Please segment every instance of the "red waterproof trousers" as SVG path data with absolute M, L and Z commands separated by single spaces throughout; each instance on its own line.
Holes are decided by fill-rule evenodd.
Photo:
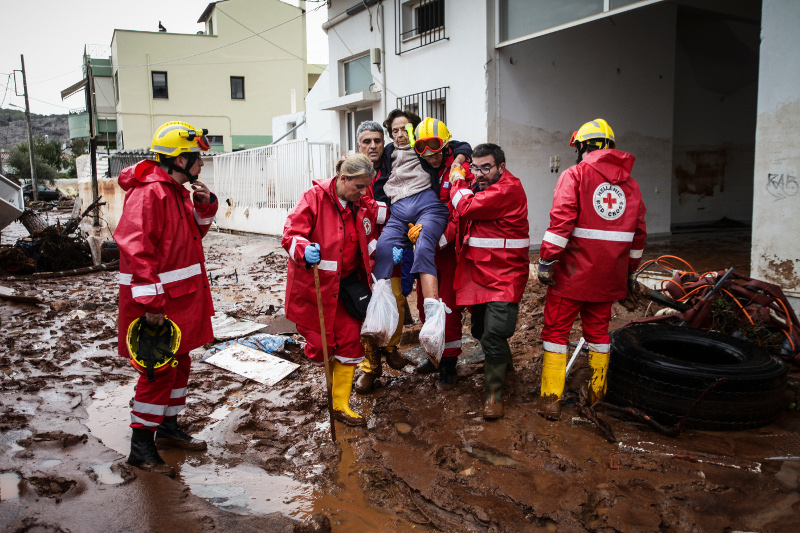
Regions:
M 164 417 L 176 416 L 184 409 L 186 402 L 186 395 L 191 363 L 191 359 L 188 353 L 174 356 L 179 365 L 155 374 L 155 382 L 149 382 L 146 374 L 140 374 L 135 393 L 130 427 L 136 429 L 148 429 L 154 432 L 163 421 Z
M 582 323 L 583 335 L 588 344 L 591 351 L 601 353 L 608 353 L 610 348 L 609 341 L 608 327 L 611 318 L 612 302 L 586 302 L 548 294 L 546 300 L 544 312 L 545 323 L 542 331 L 543 347 L 545 351 L 557 353 L 568 353 L 569 334 L 576 317 L 580 314 Z
M 456 269 L 456 259 L 455 246 L 451 245 L 436 252 L 435 257 L 439 287 L 439 297 L 452 312 L 446 315 L 445 328 L 445 347 L 442 357 L 458 357 L 462 352 L 462 312 L 464 307 L 456 304 L 456 292 L 453 286 Z M 417 283 L 417 304 L 420 320 L 424 323 L 425 319 L 424 310 L 424 298 L 421 291 L 421 285 Z
M 333 335 L 328 334 L 326 338 L 329 358 L 335 357 L 339 363 L 347 365 L 355 365 L 364 360 L 364 350 L 360 340 L 360 333 L 361 325 L 359 321 L 348 313 L 340 298 L 338 300 L 333 327 Z M 321 333 L 297 324 L 298 332 L 306 339 L 305 353 L 314 365 L 319 366 L 324 364 Z M 330 330 L 330 326 L 326 323 L 326 329 Z

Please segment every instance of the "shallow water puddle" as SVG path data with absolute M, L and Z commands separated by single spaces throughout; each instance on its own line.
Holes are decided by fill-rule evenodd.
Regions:
M 508 456 L 473 446 L 468 445 L 464 447 L 468 454 L 482 461 L 495 466 L 511 466 L 517 463 L 515 460 Z
M 394 424 L 395 427 L 398 433 L 402 435 L 405 435 L 411 432 L 413 428 L 410 424 L 403 422 L 399 422 Z
M 113 462 L 108 462 L 97 465 L 93 465 L 92 468 L 101 483 L 111 485 L 124 483 L 124 479 L 120 476 L 112 471 L 111 468 Z
M 40 468 L 52 468 L 61 464 L 62 462 L 61 460 L 57 459 L 46 459 L 38 462 L 37 465 Z
M 231 468 L 211 464 L 194 466 L 184 462 L 180 467 L 179 476 L 195 495 L 202 497 L 221 508 L 239 514 L 280 512 L 291 515 L 305 515 L 310 513 L 313 488 L 296 481 L 287 476 L 274 476 L 267 473 L 259 467 L 253 465 L 241 464 Z
M 93 396 L 91 405 L 87 408 L 88 418 L 86 425 L 94 436 L 98 438 L 108 447 L 122 454 L 127 456 L 130 451 L 130 410 L 129 403 L 134 394 L 135 380 L 123 385 L 111 383 L 98 387 Z
M 402 520 L 394 512 L 370 505 L 360 484 L 354 444 L 361 432 L 337 424 L 337 432 L 341 435 L 338 444 L 342 449 L 342 459 L 339 465 L 336 487 L 330 494 L 322 492 L 312 485 L 298 481 L 287 475 L 272 475 L 255 465 L 245 463 L 230 467 L 209 462 L 201 465 L 198 457 L 178 451 L 165 452 L 164 457 L 178 472 L 177 478 L 187 485 L 192 493 L 205 499 L 222 509 L 239 514 L 280 512 L 301 520 L 315 513 L 322 513 L 329 516 L 337 531 L 410 531 L 420 529 L 412 523 Z M 86 424 L 90 431 L 107 446 L 124 455 L 130 451 L 129 403 L 134 393 L 135 381 L 122 385 L 111 383 L 98 387 L 87 410 L 89 417 Z M 215 420 L 196 436 L 209 441 L 212 452 L 215 430 L 239 403 L 256 396 L 265 396 L 278 405 L 287 400 L 274 391 L 261 391 L 253 394 L 235 394 L 210 417 Z M 123 480 L 110 469 L 112 463 L 92 466 L 101 483 L 118 484 Z M 399 423 L 398 431 L 411 431 L 412 425 Z M 319 422 L 318 429 L 327 435 L 327 424 Z M 210 453 L 202 456 L 202 461 L 214 461 L 214 456 Z
M 25 429 L 19 430 L 11 430 L 0 432 L 0 451 L 4 452 L 12 456 L 16 452 L 25 449 L 17 443 L 20 440 L 30 437 L 33 433 L 29 430 Z
M 4 473 L 0 474 L 0 501 L 14 500 L 19 498 L 19 490 L 20 478 L 18 474 L 11 472 L 9 473 Z

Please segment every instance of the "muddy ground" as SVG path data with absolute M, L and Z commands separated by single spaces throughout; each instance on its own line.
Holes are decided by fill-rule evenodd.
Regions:
M 375 394 L 354 397 L 353 406 L 370 418 L 366 430 L 337 426 L 338 444 L 330 441 L 322 374 L 293 349 L 281 355 L 302 365 L 272 389 L 199 361 L 205 350 L 196 349 L 187 408 L 179 418 L 188 429 L 210 442 L 206 454 L 166 451 L 163 457 L 180 472 L 174 480 L 129 468 L 124 461 L 129 445 L 128 415 L 136 374 L 116 352 L 116 273 L 102 273 L 88 276 L 31 282 L 3 280 L 0 284 L 42 298 L 39 306 L 0 302 L 0 334 L 4 340 L 0 361 L 0 529 L 7 531 L 324 531 L 329 521 L 334 531 L 795 531 L 800 508 L 800 413 L 787 409 L 774 424 L 760 429 L 731 433 L 686 430 L 677 438 L 664 437 L 642 425 L 605 415 L 619 442 L 612 445 L 575 411 L 575 394 L 590 373 L 584 361 L 571 376 L 562 420 L 550 423 L 533 413 L 538 392 L 543 292 L 534 281 L 528 284 L 513 345 L 515 369 L 508 380 L 505 418 L 491 423 L 481 419 L 483 378 L 479 347 L 467 336 L 465 362 L 459 365 L 459 383 L 453 391 L 438 393 L 435 375 L 417 376 L 410 365 L 400 372 L 386 368 Z M 205 240 L 216 310 L 273 324 L 282 313 L 287 257 L 274 240 L 212 233 Z M 648 310 L 645 303 L 632 314 L 616 306 L 615 328 Z M 413 358 L 419 349 L 410 343 L 403 348 Z M 796 375 L 791 378 L 793 392 L 798 390 Z M 413 325 L 405 338 L 413 342 Z

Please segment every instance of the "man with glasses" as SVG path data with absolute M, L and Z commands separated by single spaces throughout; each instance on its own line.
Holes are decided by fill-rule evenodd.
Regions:
M 450 204 L 450 186 L 449 177 L 452 172 L 463 175 L 469 185 L 474 179 L 470 171 L 461 165 L 469 160 L 462 155 L 457 156 L 453 150 L 454 146 L 461 148 L 464 144 L 453 140 L 448 128 L 442 121 L 427 116 L 417 127 L 414 149 L 424 162 L 422 166 L 434 169 L 441 182 L 439 198 L 451 210 L 451 215 L 435 255 L 435 262 L 438 270 L 439 296 L 451 312 L 445 316 L 445 344 L 438 370 L 439 374 L 437 387 L 440 391 L 454 388 L 457 377 L 456 366 L 458 357 L 462 351 L 462 315 L 463 307 L 457 304 L 453 281 L 456 269 L 456 255 L 454 241 L 456 230 L 456 222 L 452 215 Z M 430 373 L 437 370 L 427 358 L 415 371 L 421 374 Z M 417 305 L 421 320 L 425 321 L 423 298 L 419 286 L 417 292 Z M 414 243 L 423 226 L 417 224 L 412 227 L 408 234 L 410 240 Z
M 520 181 L 507 170 L 503 151 L 498 145 L 486 143 L 474 148 L 471 170 L 475 177 L 473 185 L 455 175 L 452 176 L 451 203 L 458 222 L 457 245 L 458 261 L 454 282 L 457 304 L 470 307 L 472 318 L 472 335 L 480 341 L 485 357 L 484 367 L 485 393 L 483 417 L 488 420 L 503 417 L 502 394 L 506 371 L 513 361 L 508 340 L 515 332 L 519 305 L 529 274 L 529 232 L 527 198 Z
M 540 403 L 536 411 L 547 419 L 558 420 L 561 410 L 561 398 L 565 386 L 568 339 L 575 317 L 580 314 L 584 337 L 588 342 L 589 362 L 593 372 L 589 387 L 589 401 L 593 403 L 604 398 L 606 390 L 606 377 L 610 356 L 610 340 L 608 331 L 613 301 L 625 298 L 629 290 L 637 286 L 627 275 L 638 269 L 646 239 L 645 208 L 637 182 L 631 175 L 634 159 L 633 155 L 617 150 L 613 131 L 604 119 L 596 119 L 585 124 L 573 134 L 570 144 L 578 152 L 578 163 L 563 172 L 556 185 L 549 227 L 543 236 L 537 275 L 541 283 L 548 285 L 542 334 L 544 352 Z

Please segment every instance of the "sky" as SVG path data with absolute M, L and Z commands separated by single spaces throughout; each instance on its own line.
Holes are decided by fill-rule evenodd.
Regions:
M 21 70 L 20 55 L 24 53 L 31 112 L 39 114 L 64 114 L 70 110 L 84 107 L 84 97 L 82 92 L 62 102 L 60 91 L 83 79 L 81 67 L 84 44 L 110 46 L 114 28 L 149 31 L 158 31 L 159 20 L 170 33 L 195 33 L 204 29 L 204 25 L 197 22 L 210 0 L 139 0 L 132 2 L 113 0 L 0 0 L 0 108 L 20 109 L 9 105 L 14 104 L 24 109 L 24 97 L 15 95 L 14 79 L 8 76 L 15 70 Z M 319 3 L 309 1 L 307 18 L 308 58 L 309 63 L 327 63 L 327 39 L 320 26 L 327 18 L 326 7 L 312 13 Z M 22 76 L 17 72 L 16 77 L 18 92 L 22 95 Z

